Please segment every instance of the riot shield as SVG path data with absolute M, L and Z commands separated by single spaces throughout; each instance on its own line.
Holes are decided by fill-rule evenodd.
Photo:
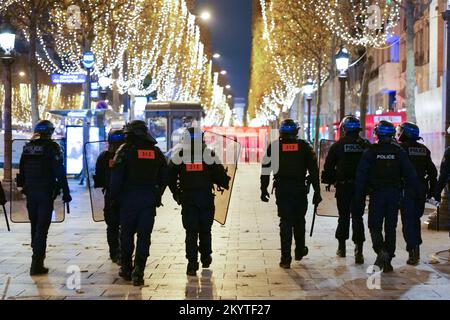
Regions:
M 20 156 L 17 159 L 13 157 L 12 161 L 13 173 L 13 178 L 9 186 L 9 200 L 6 206 L 10 214 L 10 218 L 13 223 L 29 223 L 30 221 L 27 208 L 26 196 L 17 188 L 15 178 L 18 171 Z M 52 223 L 62 223 L 65 219 L 65 205 L 62 199 L 62 193 L 60 192 L 54 200 L 54 209 L 52 215 Z M 12 140 L 12 146 L 13 154 L 21 155 L 24 145 L 29 142 L 29 140 L 23 139 Z M 63 150 L 65 149 L 61 140 L 53 140 L 60 145 Z
M 223 226 L 226 222 L 231 196 L 238 164 L 238 160 L 240 156 L 241 146 L 238 142 L 231 138 L 210 132 L 205 132 L 204 137 L 207 148 L 214 151 L 217 158 L 224 166 L 230 179 L 229 190 L 217 189 L 215 193 L 215 220 Z
M 335 192 L 336 190 L 334 186 L 331 186 L 330 191 L 326 191 L 326 185 L 320 183 L 321 190 L 322 202 L 318 205 L 317 210 L 317 215 L 320 216 L 335 217 L 339 217 L 336 203 Z M 319 160 L 319 171 L 321 175 L 323 171 L 326 158 L 331 147 L 336 141 L 323 139 L 320 142 L 318 162 Z
M 87 170 L 87 184 L 89 192 L 91 208 L 92 216 L 94 222 L 100 222 L 104 221 L 104 196 L 102 188 L 94 188 L 94 179 L 96 164 L 98 158 L 100 154 L 108 149 L 108 141 L 97 141 L 95 142 L 89 142 L 85 144 L 84 148 L 84 152 L 85 166 Z

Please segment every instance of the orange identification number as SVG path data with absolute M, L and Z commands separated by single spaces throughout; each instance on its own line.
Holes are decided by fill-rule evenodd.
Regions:
M 155 151 L 153 150 L 138 150 L 138 159 L 155 159 Z
M 113 167 L 114 159 L 110 159 L 109 162 L 109 168 L 112 168 Z
M 191 172 L 198 172 L 203 171 L 203 163 L 192 163 L 190 164 L 186 164 L 186 171 Z
M 299 150 L 299 145 L 297 144 L 283 144 L 282 147 L 282 151 L 285 152 L 294 152 Z

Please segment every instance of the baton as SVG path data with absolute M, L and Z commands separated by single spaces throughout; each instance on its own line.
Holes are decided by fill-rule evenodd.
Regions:
M 311 237 L 312 237 L 315 223 L 317 213 L 318 205 L 315 205 L 314 207 L 313 218 L 311 227 L 310 236 Z
M 10 228 L 9 222 L 6 210 L 5 205 L 2 205 L 3 209 L 6 222 L 8 231 L 9 232 L 11 231 Z
M 436 213 L 436 217 L 437 231 L 440 231 L 440 206 L 437 206 Z
M 66 204 L 67 215 L 68 214 L 70 214 L 70 203 L 68 202 L 64 204 Z

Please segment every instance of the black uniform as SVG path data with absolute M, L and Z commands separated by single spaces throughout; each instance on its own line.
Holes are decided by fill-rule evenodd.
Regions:
M 370 196 L 369 213 L 369 228 L 371 235 L 374 250 L 379 256 L 381 265 L 381 260 L 390 264 L 390 260 L 395 256 L 396 242 L 396 229 L 398 218 L 399 203 L 401 198 L 402 188 L 403 182 L 411 186 L 407 189 L 416 196 L 420 195 L 418 183 L 417 175 L 406 153 L 398 144 L 393 141 L 379 141 L 378 143 L 371 146 L 364 152 L 356 174 L 355 195 L 359 209 L 365 205 L 365 194 L 367 190 Z M 384 225 L 385 236 L 383 238 L 383 223 Z
M 213 224 L 215 212 L 214 199 L 214 184 L 221 188 L 228 189 L 230 178 L 227 174 L 224 167 L 216 156 L 213 151 L 207 148 L 203 144 L 202 157 L 198 158 L 194 157 L 194 148 L 188 148 L 184 147 L 176 150 L 169 163 L 169 187 L 178 203 L 182 205 L 182 220 L 186 233 L 185 243 L 186 249 L 186 258 L 188 259 L 192 273 L 198 269 L 198 253 L 200 253 L 203 267 L 208 267 L 211 262 L 212 244 L 211 228 Z M 203 154 L 212 155 L 206 163 Z M 174 161 L 174 157 L 181 159 L 186 159 L 189 161 Z M 191 156 L 186 157 L 186 154 Z
M 450 147 L 445 150 L 445 151 L 440 167 L 439 175 L 434 193 L 434 197 L 437 201 L 441 201 L 441 194 L 444 189 L 446 186 L 450 186 Z
M 121 243 L 121 271 L 125 278 L 131 278 L 132 258 L 135 246 L 134 237 L 137 233 L 136 251 L 135 255 L 133 277 L 142 280 L 143 275 L 150 248 L 151 238 L 157 207 L 161 205 L 161 197 L 167 185 L 167 162 L 160 149 L 155 146 L 156 141 L 137 137 L 132 140 L 129 140 L 119 148 L 114 159 L 111 175 L 111 197 L 120 207 Z
M 425 200 L 427 196 L 431 197 L 431 193 L 435 190 L 437 175 L 437 170 L 431 158 L 431 152 L 426 146 L 416 141 L 410 141 L 400 142 L 401 147 L 406 151 L 419 179 L 421 195 L 421 198 L 409 198 L 408 195 L 414 194 L 406 189 L 410 186 L 405 185 L 404 199 L 403 199 L 401 208 L 402 224 L 402 229 L 404 238 L 407 244 L 407 251 L 411 250 L 422 244 L 421 231 L 421 217 L 423 216 L 425 208 Z
M 117 202 L 112 201 L 111 197 L 110 182 L 111 173 L 115 152 L 111 152 L 109 149 L 101 153 L 98 158 L 96 163 L 94 181 L 94 188 L 102 188 L 104 195 L 104 216 L 107 227 L 107 239 L 109 247 L 110 257 L 115 261 L 119 260 L 120 246 L 119 236 L 120 232 L 120 209 Z
M 64 164 L 63 155 L 60 146 L 55 142 L 49 139 L 35 139 L 25 145 L 23 151 L 20 161 L 20 172 L 18 178 L 18 186 L 23 188 L 23 192 L 26 196 L 28 213 L 31 224 L 31 243 L 33 251 L 33 261 L 38 261 L 40 265 L 45 257 L 48 231 L 51 223 L 54 201 L 58 193 L 62 189 L 64 199 L 71 200 Z
M 261 180 L 261 190 L 264 192 L 268 188 L 270 181 L 270 173 L 274 172 L 274 186 L 276 194 L 276 202 L 280 219 L 281 257 L 281 265 L 289 265 L 292 260 L 291 252 L 292 240 L 292 236 L 294 236 L 296 245 L 295 254 L 298 261 L 302 256 L 306 255 L 305 236 L 305 217 L 308 206 L 308 190 L 307 173 L 316 193 L 320 195 L 319 176 L 319 172 L 316 155 L 312 148 L 306 141 L 300 139 L 294 138 L 281 138 L 277 141 L 272 142 L 268 147 L 263 162 Z M 279 156 L 279 162 L 276 158 L 277 153 Z M 277 161 L 279 165 L 276 169 Z
M 350 218 L 352 220 L 352 226 L 353 232 L 352 239 L 355 244 L 362 244 L 365 240 L 363 218 L 363 212 L 354 212 L 355 179 L 356 171 L 364 150 L 371 145 L 367 140 L 363 139 L 357 133 L 353 135 L 347 135 L 343 137 L 331 147 L 326 158 L 322 175 L 322 183 L 336 186 L 336 197 L 339 216 L 338 225 L 335 236 L 339 241 L 344 241 L 349 239 Z

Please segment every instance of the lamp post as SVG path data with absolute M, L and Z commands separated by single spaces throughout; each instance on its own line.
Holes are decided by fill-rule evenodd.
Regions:
M 12 118 L 11 114 L 12 100 L 12 65 L 14 62 L 14 53 L 15 39 L 16 37 L 14 28 L 10 25 L 8 21 L 5 21 L 0 27 L 0 57 L 4 66 L 4 70 L 3 81 L 5 94 L 4 105 L 4 181 L 6 185 L 10 184 L 12 180 L 11 161 L 12 163 Z
M 306 83 L 304 84 L 303 88 L 304 96 L 307 102 L 307 108 L 308 106 L 307 115 L 307 121 L 308 125 L 307 134 L 307 140 L 311 142 L 311 120 L 312 96 L 314 89 L 314 84 L 312 80 L 313 79 L 308 79 Z
M 342 121 L 345 116 L 345 83 L 347 79 L 347 71 L 349 67 L 349 59 L 350 59 L 349 55 L 348 50 L 342 47 L 341 48 L 335 57 L 337 70 L 339 71 L 340 91 L 340 121 Z

